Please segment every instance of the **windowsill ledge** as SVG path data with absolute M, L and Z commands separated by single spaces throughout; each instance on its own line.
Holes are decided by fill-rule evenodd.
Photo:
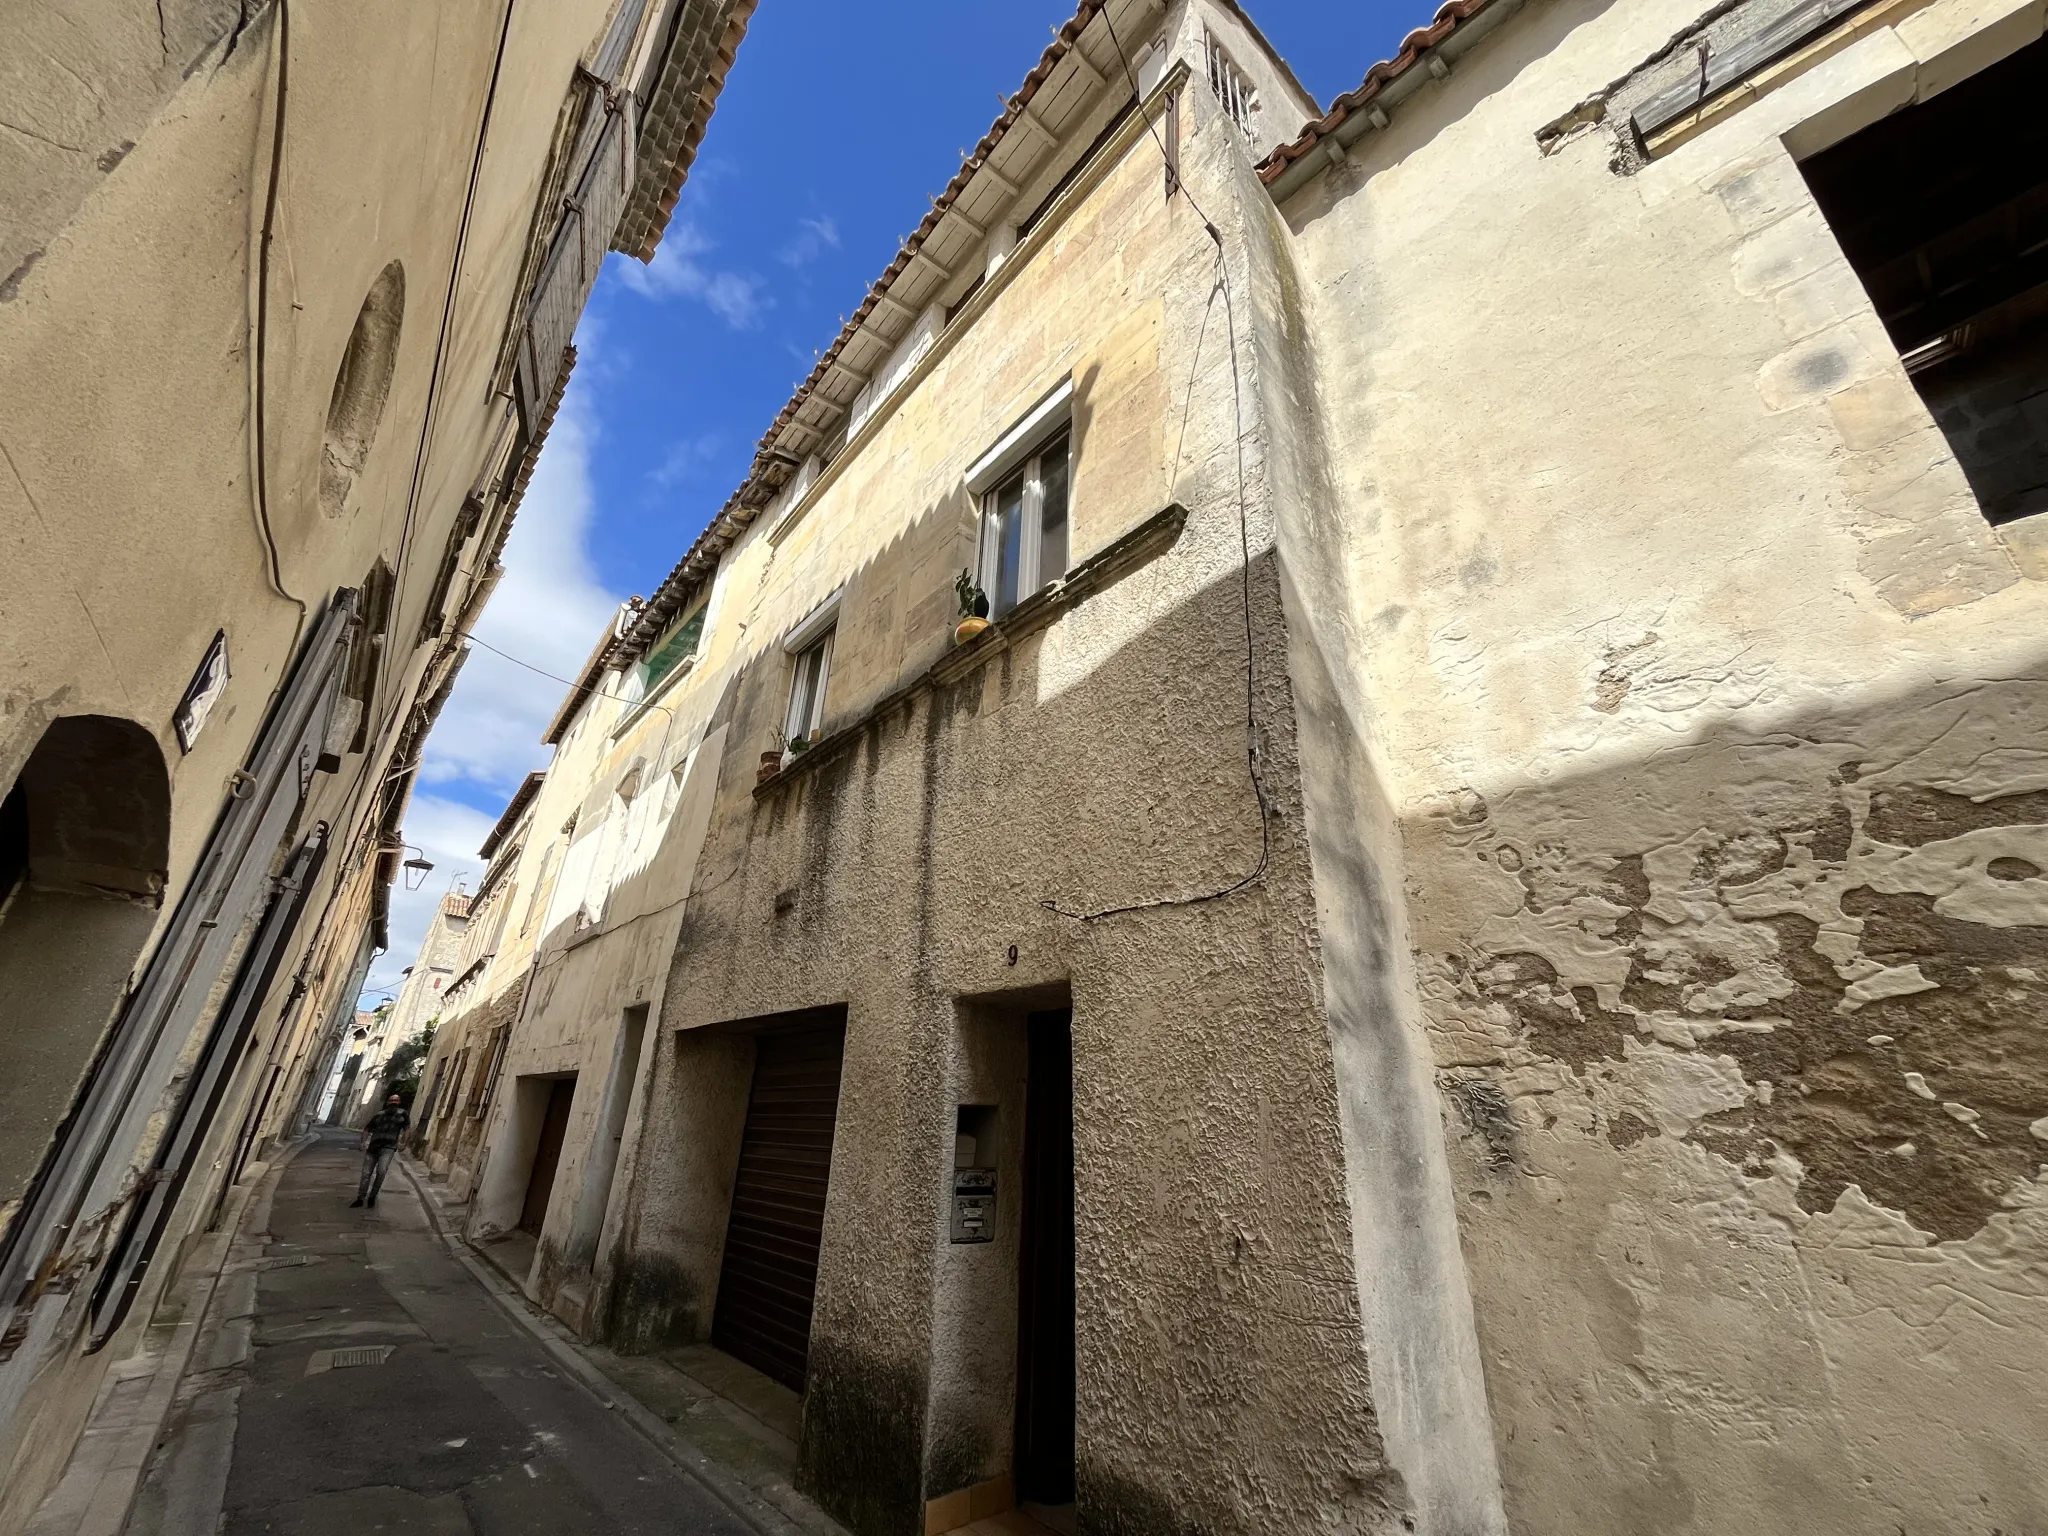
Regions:
M 1123 123 L 1089 159 L 1081 162 L 1074 177 L 1033 226 L 939 330 L 930 346 L 849 435 L 847 441 L 765 533 L 771 546 L 778 547 L 921 383 L 950 354 L 962 335 L 1052 242 L 1058 229 L 1122 160 L 1130 147 L 1148 132 L 1159 132 L 1154 123 L 1166 113 L 1168 101 L 1185 86 L 1190 74 L 1186 60 L 1177 60 Z
M 847 751 L 879 720 L 919 694 L 958 682 L 1026 637 L 1050 626 L 1074 607 L 1166 552 L 1178 540 L 1188 514 L 1180 503 L 1171 503 L 1052 583 L 1026 599 L 978 635 L 950 651 L 909 684 L 884 697 L 847 724 L 822 737 L 775 774 L 757 784 L 752 792 L 757 800 L 769 796 L 822 763 Z

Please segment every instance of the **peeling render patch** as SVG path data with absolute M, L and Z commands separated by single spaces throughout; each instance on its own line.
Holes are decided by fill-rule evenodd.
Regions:
M 1518 1083 L 1532 1065 L 1559 1064 L 1598 1108 L 1608 1142 L 1627 1151 L 1655 1134 L 1687 1141 L 1757 1178 L 1790 1177 L 1803 1210 L 1829 1212 L 1851 1187 L 1939 1240 L 1965 1240 L 2029 1195 L 2045 1151 L 2033 1128 L 2048 1112 L 2048 801 L 2024 723 L 2048 705 L 2048 685 L 2014 681 L 1921 708 L 1912 746 L 1886 755 L 1858 745 L 1838 721 L 1801 737 L 1708 744 L 1639 783 L 1520 792 L 1496 809 L 1466 791 L 1430 817 L 1426 841 L 1483 875 L 1470 941 L 1421 956 L 1450 1098 L 1495 1170 L 1515 1163 L 1510 1100 L 1480 1066 Z M 1512 1117 L 1550 1117 L 1526 1091 Z

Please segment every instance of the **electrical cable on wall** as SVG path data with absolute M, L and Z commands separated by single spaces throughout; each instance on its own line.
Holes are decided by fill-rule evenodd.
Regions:
M 427 457 L 441 402 L 443 372 L 459 294 L 471 225 L 514 13 L 518 0 L 506 0 L 490 77 L 482 107 L 462 213 L 459 220 L 422 413 L 420 431 L 400 532 L 391 615 L 394 624 L 403 624 L 403 601 L 409 568 L 408 560 L 425 479 Z
M 307 603 L 283 585 L 280 553 L 271 522 L 268 492 L 267 425 L 267 351 L 271 254 L 280 190 L 281 168 L 285 146 L 289 84 L 289 0 L 278 0 L 277 73 L 271 151 L 263 218 L 259 238 L 252 392 L 255 459 L 255 508 L 259 533 L 266 549 L 268 582 L 277 594 L 297 607 L 293 637 L 286 651 L 287 665 L 281 672 L 273 696 L 284 687 L 290 673 L 290 664 L 309 614 Z
M 1169 173 L 1169 198 L 1176 193 L 1185 198 L 1216 247 L 1215 279 L 1200 327 L 1186 391 L 1170 480 L 1177 477 L 1194 387 L 1210 315 L 1219 292 L 1225 307 L 1232 379 L 1237 513 L 1240 528 L 1242 601 L 1246 660 L 1246 761 L 1259 812 L 1261 846 L 1256 864 L 1245 875 L 1220 888 L 1194 895 L 1157 898 L 1087 911 L 1072 909 L 1052 899 L 1041 900 L 1040 906 L 1061 916 L 1085 923 L 1138 911 L 1203 904 L 1233 895 L 1262 879 L 1270 866 L 1272 813 L 1261 771 L 1256 713 L 1256 658 L 1250 570 L 1250 549 L 1244 471 L 1242 383 L 1225 249 L 1220 232 L 1195 200 L 1182 177 L 1174 173 L 1173 159 L 1148 116 L 1145 123 Z M 1105 4 L 1100 13 L 1134 94 L 1139 86 Z

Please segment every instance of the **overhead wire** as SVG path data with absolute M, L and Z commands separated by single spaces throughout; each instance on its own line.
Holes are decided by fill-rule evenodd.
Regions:
M 562 677 L 512 655 L 481 639 L 471 631 L 456 631 L 456 638 L 469 641 L 519 667 L 574 689 L 581 689 L 589 696 L 609 699 L 629 705 L 663 712 L 673 724 L 674 714 L 667 706 L 608 692 L 593 685 L 587 687 L 579 681 Z
M 1155 898 L 1090 910 L 1077 910 L 1050 899 L 1041 899 L 1040 906 L 1063 917 L 1086 923 L 1138 911 L 1205 904 L 1231 896 L 1261 880 L 1271 866 L 1271 809 L 1259 758 L 1259 730 L 1256 711 L 1257 658 L 1250 567 L 1250 542 L 1245 488 L 1242 383 L 1226 252 L 1221 233 L 1194 197 L 1149 115 L 1144 120 L 1168 174 L 1169 199 L 1176 193 L 1185 199 L 1215 246 L 1215 276 L 1198 334 L 1182 408 L 1170 481 L 1177 477 L 1209 320 L 1219 293 L 1224 303 L 1231 365 L 1235 460 L 1235 488 L 1241 547 L 1241 588 L 1246 664 L 1245 695 L 1246 761 L 1259 812 L 1260 852 L 1250 871 L 1224 886 L 1198 894 Z M 1105 3 L 1100 13 L 1133 94 L 1140 94 L 1136 77 Z

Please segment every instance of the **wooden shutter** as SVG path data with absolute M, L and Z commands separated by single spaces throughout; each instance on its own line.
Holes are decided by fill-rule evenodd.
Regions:
M 712 1338 L 716 1346 L 800 1392 L 804 1386 L 820 1239 L 825 1209 L 843 1054 L 843 1025 L 760 1035 L 715 1309 Z

